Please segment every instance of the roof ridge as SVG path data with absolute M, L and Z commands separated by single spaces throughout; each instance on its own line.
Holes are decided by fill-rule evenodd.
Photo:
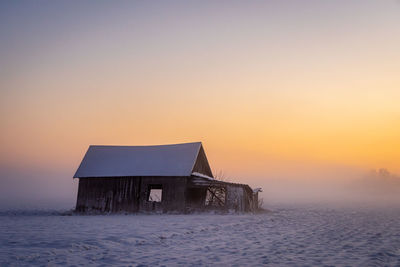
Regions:
M 201 140 L 200 142 L 193 142 L 181 143 L 169 144 L 151 145 L 89 145 L 89 147 L 153 147 L 170 146 L 186 145 L 193 144 L 202 144 Z

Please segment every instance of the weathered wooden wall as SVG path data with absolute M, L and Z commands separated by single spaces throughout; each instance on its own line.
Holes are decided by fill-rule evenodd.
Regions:
M 198 211 L 202 211 L 205 207 L 205 203 L 207 187 L 187 187 L 186 196 L 186 212 Z
M 245 202 L 244 191 L 242 187 L 241 186 L 237 186 L 227 185 L 226 203 L 226 207 L 228 210 L 241 211 L 245 211 Z
M 174 211 L 182 213 L 214 209 L 225 211 L 232 210 L 242 212 L 255 211 L 257 208 L 257 198 L 252 191 L 247 185 L 208 180 L 208 179 L 189 177 L 100 177 L 96 178 L 80 178 L 76 208 L 77 212 L 89 212 L 93 211 L 102 212 L 170 212 Z M 219 207 L 206 207 L 205 203 L 208 188 L 213 186 L 224 187 L 226 192 L 225 196 L 224 205 Z M 149 191 L 151 185 L 162 185 L 162 202 L 148 201 Z
M 197 209 L 198 210 L 202 210 L 217 209 L 223 211 L 227 211 L 231 210 L 239 212 L 247 212 L 256 211 L 257 209 L 253 192 L 249 186 L 244 184 L 231 183 L 222 181 L 205 179 L 200 177 L 190 177 L 187 184 L 188 188 L 187 206 L 189 210 Z M 221 206 L 205 207 L 205 201 L 207 188 L 212 187 L 224 187 L 226 192 L 225 199 L 225 205 Z M 188 199 L 190 194 L 191 195 L 191 199 Z
M 124 211 L 129 212 L 152 211 L 168 212 L 171 211 L 185 212 L 185 201 L 186 177 L 100 177 L 98 178 L 80 178 L 79 183 L 76 211 L 81 212 L 93 211 L 104 212 L 120 212 Z M 148 201 L 149 186 L 153 184 L 162 185 L 162 202 L 154 202 Z
M 80 212 L 89 211 L 110 212 L 125 211 L 134 212 L 138 210 L 139 186 L 139 180 L 125 177 L 126 178 L 80 178 L 78 192 L 76 210 Z
M 258 201 L 259 203 L 258 196 L 258 192 L 254 193 L 253 194 L 253 207 L 252 207 L 254 211 L 260 210 L 258 209 L 261 208 L 257 205 L 259 205 Z
M 142 191 L 141 200 L 139 206 L 139 211 L 149 211 L 172 212 L 170 211 L 185 212 L 185 201 L 186 177 L 142 177 L 141 188 L 142 188 L 141 193 Z M 162 199 L 161 203 L 146 201 L 149 193 L 148 189 L 150 184 L 161 184 L 163 188 L 162 195 Z

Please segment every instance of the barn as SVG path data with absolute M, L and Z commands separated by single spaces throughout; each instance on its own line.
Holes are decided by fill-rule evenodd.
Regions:
M 164 212 L 171 212 L 186 213 L 211 210 L 246 212 L 258 210 L 258 190 L 252 190 L 248 185 L 221 181 L 214 179 L 211 169 L 201 142 L 168 145 L 146 146 L 90 146 L 74 176 L 79 179 L 79 183 L 76 207 L 77 212 Z

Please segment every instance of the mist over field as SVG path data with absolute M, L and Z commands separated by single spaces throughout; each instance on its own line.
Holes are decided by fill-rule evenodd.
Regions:
M 400 177 L 383 168 L 376 170 L 363 170 L 352 168 L 323 168 L 314 166 L 314 168 L 300 169 L 296 172 L 293 166 L 287 166 L 286 170 L 267 170 L 262 174 L 255 174 L 249 171 L 250 175 L 244 173 L 236 175 L 232 172 L 224 173 L 220 171 L 215 171 L 217 177 L 223 175 L 220 179 L 240 183 L 247 183 L 254 188 L 261 187 L 263 191 L 260 196 L 263 200 L 263 207 L 269 209 L 281 204 L 287 205 L 346 206 L 397 206 L 400 202 Z M 75 208 L 78 184 L 78 179 L 72 179 L 73 169 L 46 169 L 34 168 L 27 170 L 14 169 L 3 166 L 0 170 L 1 182 L 7 186 L 0 187 L 0 209 L 51 209 L 66 210 Z
M 78 184 L 78 180 L 72 180 L 72 170 L 50 170 L 43 168 L 30 168 L 26 169 L 21 166 L 21 169 L 10 168 L 3 165 L 0 169 L 1 184 L 5 185 L 0 187 L 0 209 L 37 209 L 41 210 L 46 209 L 55 209 L 62 210 L 74 208 L 76 200 Z
M 359 206 L 368 206 L 372 207 L 381 206 L 397 206 L 400 202 L 400 178 L 395 176 L 388 178 L 376 176 L 365 175 L 341 178 L 325 178 L 317 179 L 295 178 L 284 178 L 266 179 L 263 186 L 264 190 L 264 203 L 306 204 L 316 204 L 317 206 L 326 205 L 334 205 L 354 207 Z

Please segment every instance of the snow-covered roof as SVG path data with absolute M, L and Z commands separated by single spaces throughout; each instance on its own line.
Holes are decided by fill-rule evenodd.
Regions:
M 193 143 L 189 143 L 169 145 L 145 146 L 90 146 L 85 155 L 79 167 L 73 178 L 98 177 L 138 176 L 191 176 L 197 157 L 202 145 L 200 141 Z

